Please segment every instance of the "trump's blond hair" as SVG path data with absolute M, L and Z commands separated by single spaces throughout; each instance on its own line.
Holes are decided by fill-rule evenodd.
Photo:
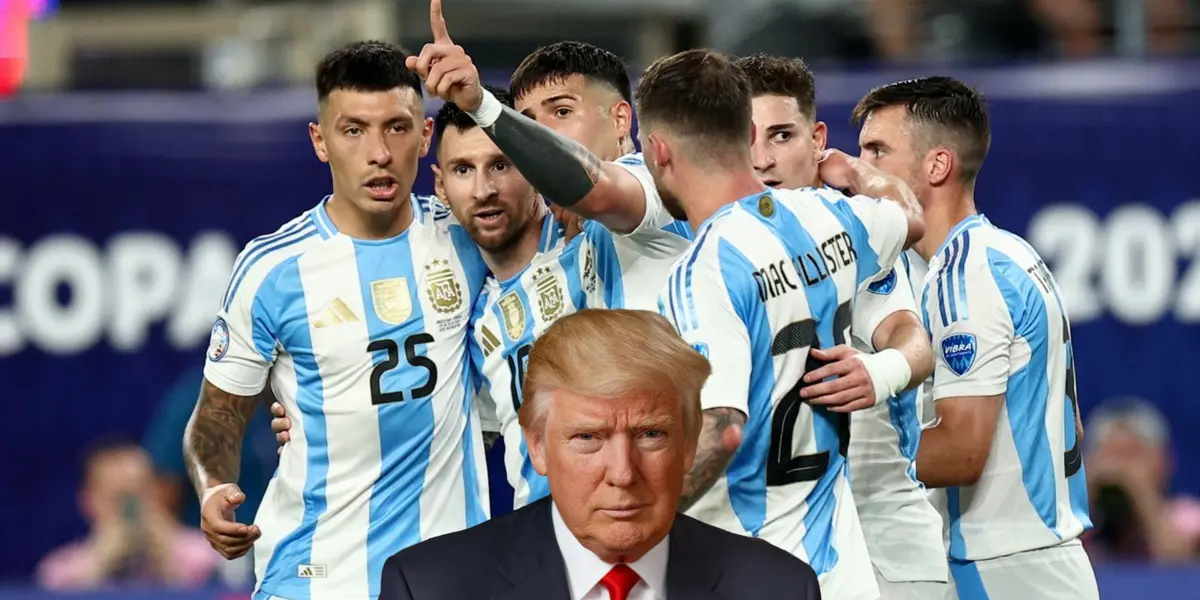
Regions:
M 551 397 L 557 390 L 594 398 L 614 399 L 640 394 L 676 395 L 682 403 L 686 430 L 691 435 L 699 435 L 702 422 L 700 392 L 711 371 L 709 361 L 681 338 L 672 326 L 663 316 L 651 311 L 616 309 L 611 310 L 587 309 L 557 320 L 535 342 L 529 355 L 523 387 L 523 403 L 519 411 L 519 423 L 525 431 L 540 434 Z

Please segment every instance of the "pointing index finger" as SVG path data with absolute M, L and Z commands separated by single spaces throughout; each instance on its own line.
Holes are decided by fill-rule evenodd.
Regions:
M 448 44 L 452 43 L 443 15 L 441 0 L 431 0 L 430 5 L 430 22 L 433 39 L 434 44 Z

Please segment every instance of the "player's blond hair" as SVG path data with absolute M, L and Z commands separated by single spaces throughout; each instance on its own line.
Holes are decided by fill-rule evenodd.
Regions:
M 669 322 L 657 313 L 641 310 L 609 310 L 587 309 L 557 320 L 535 342 L 529 355 L 522 393 L 524 402 L 519 411 L 519 421 L 527 436 L 531 432 L 540 436 L 550 401 L 556 390 L 594 398 L 615 399 L 638 394 L 664 394 L 678 397 L 683 405 L 685 431 L 698 437 L 702 423 L 700 391 L 711 372 L 709 361 L 681 338 Z

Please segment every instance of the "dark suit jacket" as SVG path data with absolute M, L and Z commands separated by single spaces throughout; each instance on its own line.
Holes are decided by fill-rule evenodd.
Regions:
M 383 568 L 379 600 L 570 600 L 565 565 L 553 531 L 551 501 L 547 498 L 469 529 L 423 541 L 388 558 Z M 678 513 L 670 533 L 667 575 L 667 600 L 821 600 L 816 573 L 805 562 L 761 540 L 735 535 Z

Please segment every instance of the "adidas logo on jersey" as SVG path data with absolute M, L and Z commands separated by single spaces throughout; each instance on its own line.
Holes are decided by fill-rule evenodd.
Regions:
M 357 322 L 359 319 L 340 298 L 334 298 L 319 314 L 312 324 L 316 328 L 330 327 L 341 324 Z
M 326 565 L 302 565 L 304 564 L 298 566 L 298 577 L 301 578 L 311 579 L 316 578 L 325 578 L 327 575 Z

